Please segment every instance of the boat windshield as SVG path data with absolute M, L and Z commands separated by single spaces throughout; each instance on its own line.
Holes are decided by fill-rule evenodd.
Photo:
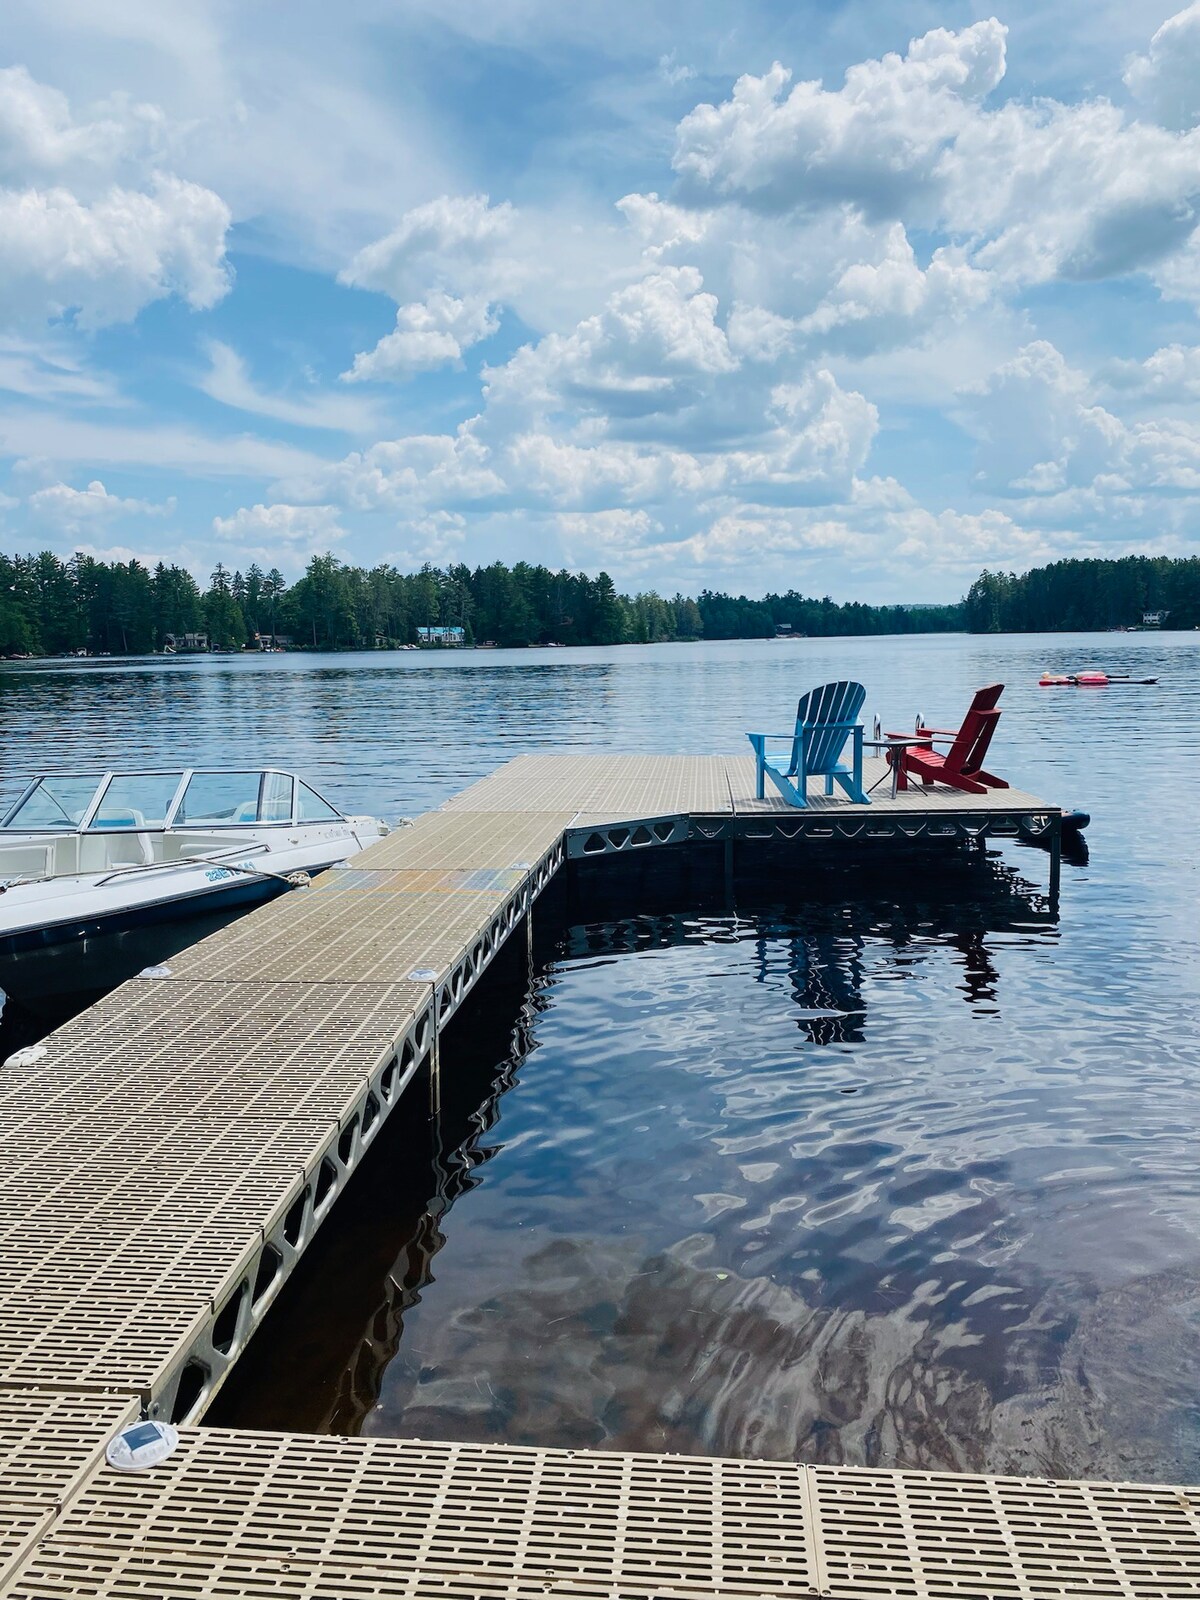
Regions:
M 101 778 L 78 774 L 41 777 L 3 820 L 3 829 L 33 831 L 94 831 L 235 826 L 340 821 L 340 813 L 304 782 L 288 772 L 271 770 L 114 773 Z
M 274 771 L 196 772 L 191 778 L 173 819 L 176 826 L 206 826 L 289 822 L 293 814 L 292 774 Z
M 69 775 L 42 777 L 5 820 L 3 826 L 10 829 L 35 830 L 76 830 L 90 806 L 101 781 L 94 775 Z
M 178 772 L 118 774 L 112 778 L 89 825 L 89 829 L 163 828 L 184 773 Z

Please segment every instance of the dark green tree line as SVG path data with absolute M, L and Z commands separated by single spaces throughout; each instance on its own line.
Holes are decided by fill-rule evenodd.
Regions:
M 1127 556 L 1114 559 L 1074 559 L 1057 562 L 1019 575 L 984 571 L 972 586 L 965 600 L 966 626 L 973 632 L 1029 632 L 1102 630 L 1140 625 L 1146 613 L 1165 613 L 1164 627 L 1190 629 L 1200 626 L 1200 558 Z
M 392 647 L 417 642 L 419 627 L 460 627 L 467 644 L 488 643 L 503 647 L 645 643 L 708 638 L 771 637 L 783 626 L 801 634 L 876 633 L 962 628 L 961 606 L 929 608 L 876 607 L 805 598 L 794 591 L 757 600 L 704 591 L 696 600 L 679 594 L 668 599 L 652 591 L 623 596 L 605 571 L 593 577 L 526 563 L 422 568 L 407 575 L 386 564 L 369 570 L 345 564 L 332 555 L 317 555 L 290 589 L 276 567 L 265 573 L 257 564 L 231 571 L 218 561 L 203 594 L 187 570 L 160 562 L 152 572 L 137 562 L 107 564 L 79 555 L 67 562 L 44 555 L 0 557 L 0 654 L 59 654 L 84 649 L 115 654 L 148 652 L 186 634 L 204 633 L 214 649 L 234 649 L 283 636 L 292 648 L 323 649 Z
M 962 603 L 936 606 L 876 606 L 805 596 L 794 590 L 757 599 L 706 590 L 698 596 L 622 595 L 604 571 L 593 577 L 527 563 L 425 567 L 408 575 L 387 564 L 364 570 L 326 554 L 312 557 L 304 574 L 289 587 L 277 567 L 264 572 L 256 563 L 231 571 L 218 561 L 203 593 L 190 573 L 174 564 L 104 563 L 78 553 L 68 561 L 45 554 L 0 557 L 0 655 L 150 652 L 186 634 L 205 634 L 214 649 L 234 649 L 282 636 L 293 649 L 387 648 L 417 642 L 421 626 L 462 628 L 465 643 L 507 647 L 770 637 L 782 630 L 810 636 L 887 634 L 944 631 L 1038 631 L 1119 627 L 1140 623 L 1144 612 L 1165 612 L 1168 627 L 1200 626 L 1200 558 L 1131 557 L 1058 562 L 1023 575 L 983 572 Z

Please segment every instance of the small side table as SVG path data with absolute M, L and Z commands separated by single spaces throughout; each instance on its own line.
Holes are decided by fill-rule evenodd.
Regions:
M 864 741 L 864 748 L 872 748 L 896 753 L 889 763 L 891 770 L 891 799 L 897 799 L 899 778 L 903 751 L 910 747 L 927 746 L 931 743 L 928 734 L 898 737 Z M 873 793 L 885 779 L 879 778 L 867 793 Z

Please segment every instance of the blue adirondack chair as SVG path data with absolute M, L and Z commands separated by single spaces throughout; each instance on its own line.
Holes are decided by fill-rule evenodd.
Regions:
M 835 682 L 820 686 L 799 699 L 794 734 L 748 733 L 756 758 L 756 798 L 764 798 L 764 781 L 767 777 L 792 806 L 806 807 L 806 782 L 811 777 L 825 777 L 825 794 L 832 795 L 835 780 L 853 802 L 869 803 L 862 786 L 863 726 L 857 719 L 865 700 L 865 688 L 855 682 Z M 786 766 L 782 752 L 772 758 L 766 749 L 769 739 L 786 739 L 792 741 Z M 842 765 L 840 760 L 845 744 L 853 738 L 852 766 Z

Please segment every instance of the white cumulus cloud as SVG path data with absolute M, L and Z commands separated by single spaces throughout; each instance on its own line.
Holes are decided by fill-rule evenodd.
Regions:
M 1193 128 L 1200 119 L 1200 3 L 1194 3 L 1166 20 L 1153 36 L 1146 53 L 1134 56 L 1127 65 L 1124 80 L 1131 94 L 1150 118 L 1166 128 L 1181 131 Z
M 144 163 L 163 155 L 167 130 L 165 117 L 159 108 L 118 95 L 84 119 L 76 120 L 66 96 L 52 86 L 36 81 L 23 64 L 0 69 L 0 182 L 67 181 L 83 186 L 109 182 L 124 161 Z
M 158 516 L 170 514 L 176 506 L 173 499 L 160 503 L 110 493 L 101 480 L 93 480 L 80 490 L 64 482 L 50 484 L 30 494 L 27 501 L 29 512 L 36 522 L 66 533 L 95 524 L 135 516 Z
M 492 405 L 511 404 L 542 412 L 570 404 L 584 410 L 627 415 L 672 411 L 692 401 L 719 375 L 733 371 L 738 363 L 717 320 L 718 299 L 704 290 L 700 273 L 693 267 L 664 267 L 613 294 L 602 311 L 580 323 L 570 335 L 550 334 L 536 345 L 523 347 L 504 367 L 486 369 L 487 395 Z
M 117 99 L 96 117 L 77 122 L 63 94 L 34 80 L 24 67 L 0 72 L 0 317 L 8 323 L 74 314 L 82 326 L 95 326 L 132 319 L 147 303 L 174 293 L 198 310 L 212 306 L 230 287 L 224 251 L 232 213 L 215 192 L 163 169 L 159 162 L 165 118 L 155 108 Z
M 326 550 L 331 544 L 346 538 L 337 509 L 331 505 L 259 504 L 249 507 L 242 507 L 229 517 L 214 517 L 212 526 L 214 533 L 220 540 L 252 549 L 256 552 L 281 550 L 293 559 L 300 553 Z
M 515 209 L 507 202 L 493 206 L 486 194 L 464 196 L 446 195 L 408 211 L 393 231 L 359 251 L 340 275 L 343 282 L 354 286 L 381 290 L 400 302 L 421 298 L 431 287 L 456 287 L 482 291 L 507 292 L 509 274 L 521 269 L 508 258 L 505 248 L 513 235 Z
M 512 247 L 516 211 L 509 203 L 492 206 L 486 194 L 442 197 L 408 211 L 394 231 L 361 249 L 339 276 L 344 284 L 385 292 L 399 303 L 396 330 L 382 339 L 371 352 L 359 352 L 343 377 L 350 381 L 409 377 L 417 372 L 460 361 L 464 351 L 494 333 L 500 324 L 495 305 L 510 296 L 529 274 L 527 266 Z
M 356 354 L 352 367 L 341 376 L 349 382 L 386 379 L 405 380 L 420 372 L 448 364 L 460 364 L 466 350 L 492 335 L 499 328 L 499 316 L 485 298 L 459 298 L 441 291 L 434 291 L 424 300 L 399 307 L 395 331 L 383 337 L 372 351 Z
M 1006 29 L 994 17 L 955 33 L 940 28 L 911 43 L 904 57 L 894 53 L 850 67 L 841 90 L 827 91 L 819 81 L 802 81 L 788 91 L 792 73 L 777 62 L 764 76 L 742 76 L 724 105 L 698 105 L 679 125 L 673 165 L 688 189 L 702 196 L 734 198 L 759 209 L 772 210 L 853 202 L 870 215 L 897 216 L 926 190 L 936 188 L 939 159 L 1004 75 Z
M 399 531 L 406 540 L 402 547 L 385 552 L 381 559 L 406 571 L 427 563 L 441 564 L 458 559 L 467 531 L 467 521 L 461 514 L 438 510 L 401 524 Z
M 960 320 L 987 302 L 993 290 L 989 275 L 971 266 L 954 248 L 936 248 L 927 268 L 921 269 L 901 223 L 888 227 L 881 256 L 846 266 L 820 305 L 800 323 L 801 331 L 825 345 L 835 344 L 857 351 L 886 348 L 890 344 L 913 342 L 923 334 Z
M 1132 398 L 1166 404 L 1200 401 L 1200 347 L 1175 343 L 1156 350 L 1143 361 L 1118 359 L 1105 363 L 1097 374 L 1099 381 L 1112 392 Z
M 1059 501 L 1059 507 L 1074 515 L 1088 505 L 1095 511 L 1137 495 L 1200 491 L 1200 428 L 1181 419 L 1168 417 L 1127 422 L 1091 400 L 1088 382 L 1048 341 L 1034 341 L 963 397 L 964 413 L 979 442 L 978 483 L 997 494 L 1071 498 Z M 1082 490 L 1092 498 L 1084 502 L 1076 492 Z
M 836 91 L 810 80 L 790 87 L 791 73 L 778 63 L 763 77 L 741 77 L 726 103 L 699 106 L 679 123 L 674 161 L 685 197 L 705 206 L 734 205 L 768 215 L 801 215 L 849 207 L 868 222 L 894 220 L 951 234 L 959 267 L 993 271 L 1014 288 L 1053 279 L 1094 280 L 1139 271 L 1153 272 L 1187 245 L 1200 219 L 1200 132 L 1193 132 L 1191 111 L 1161 125 L 1133 119 L 1106 99 L 987 102 L 1005 74 L 1005 29 L 994 17 L 955 32 L 939 28 L 911 42 L 907 52 L 853 65 Z M 1187 65 L 1200 37 L 1195 6 L 1164 27 L 1146 62 L 1160 59 L 1194 87 L 1196 75 Z M 1151 69 L 1135 64 L 1129 71 L 1141 84 Z
M 230 282 L 224 262 L 226 232 L 231 220 L 227 206 L 211 191 L 171 176 L 160 176 L 146 192 L 115 188 L 88 204 L 64 189 L 0 190 L 0 294 L 5 318 L 61 316 L 75 310 L 81 324 L 94 326 L 131 319 L 145 304 L 175 292 L 197 310 L 212 306 L 226 291 Z

